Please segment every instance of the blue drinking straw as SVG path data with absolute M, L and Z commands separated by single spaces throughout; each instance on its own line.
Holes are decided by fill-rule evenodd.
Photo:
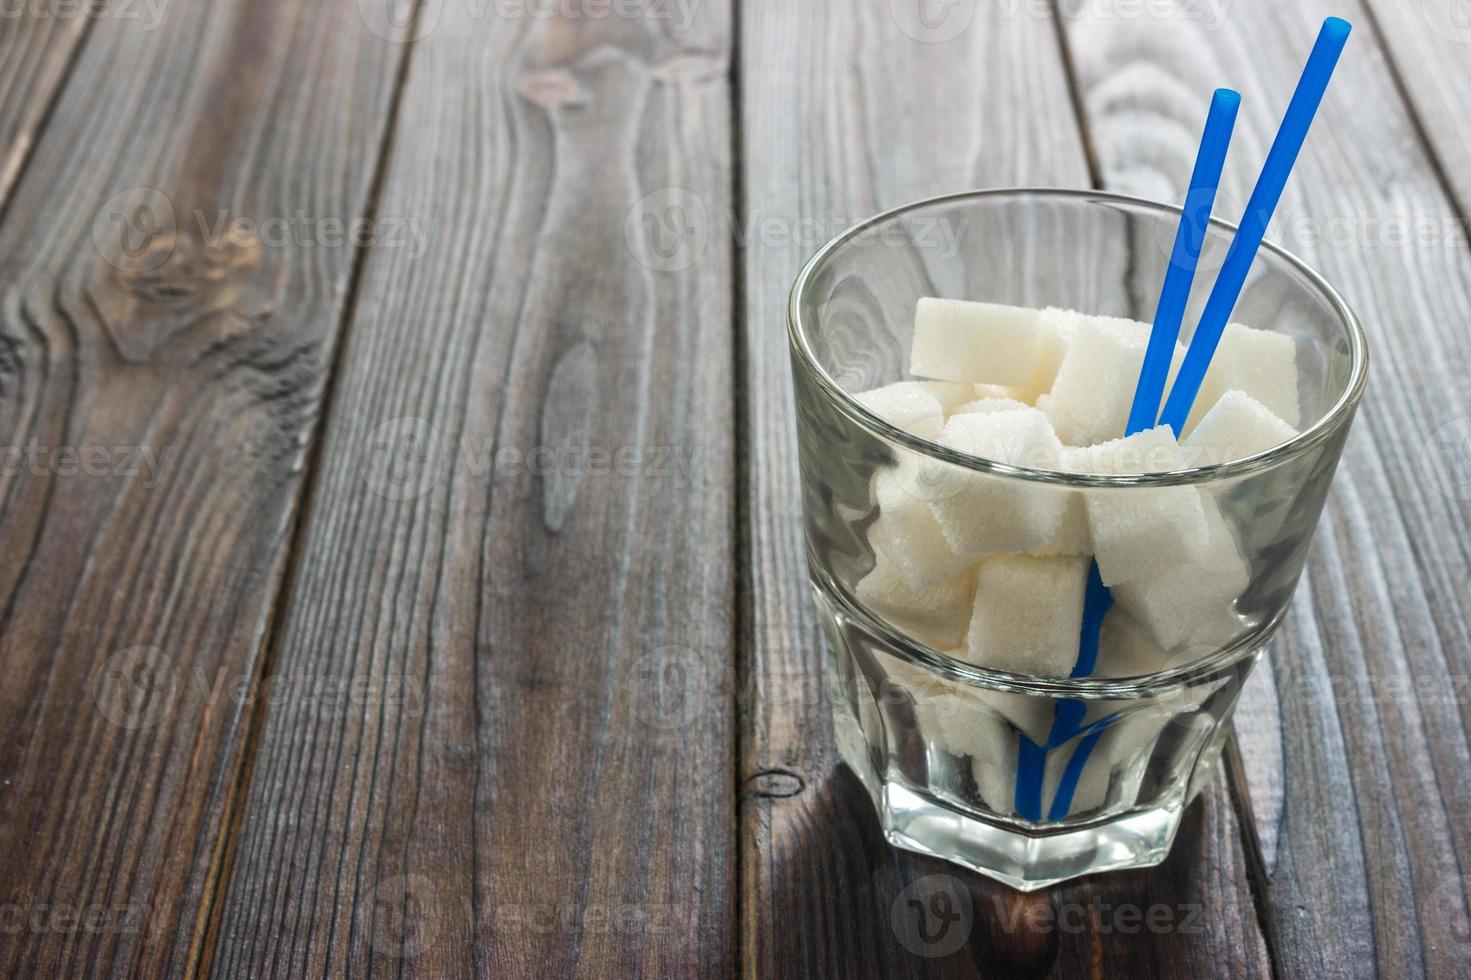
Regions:
M 1153 427 L 1204 240 L 1241 99 L 1239 92 L 1218 88 L 1213 96 L 1189 184 L 1125 433 L 1130 435 Z M 1046 746 L 1038 746 L 1024 735 L 1020 736 L 1015 806 L 1020 814 L 1040 820 L 1042 780 L 1047 751 L 1074 737 L 1086 713 L 1086 705 L 1072 698 L 1059 701 Z M 1080 634 L 1079 654 L 1070 677 L 1087 677 L 1095 670 L 1102 624 L 1114 601 L 1094 561 L 1089 569 Z M 1101 731 L 1080 744 L 1063 775 L 1049 817 L 1056 820 L 1067 813 L 1083 763 Z
M 1138 382 L 1125 433 L 1131 435 L 1154 427 L 1185 310 L 1187 305 L 1241 99 L 1239 92 L 1222 88 L 1214 93 L 1190 181 Z
M 1324 22 L 1234 238 L 1159 421 L 1181 433 L 1271 219 L 1352 28 L 1347 21 L 1332 16 Z M 1062 820 L 1068 813 L 1080 774 L 1098 738 L 1092 736 L 1079 744 L 1064 773 L 1048 817 Z M 1085 596 L 1085 643 L 1089 598 Z
M 1220 340 L 1331 77 L 1352 27 L 1347 21 L 1332 16 L 1325 21 L 1250 198 L 1240 224 L 1160 418 L 1160 423 L 1170 426 L 1178 436 L 1183 429 Z

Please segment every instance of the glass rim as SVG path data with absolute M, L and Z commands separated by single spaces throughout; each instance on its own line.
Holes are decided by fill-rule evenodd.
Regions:
M 811 348 L 800 306 L 815 278 L 839 249 L 866 231 L 917 210 L 941 204 L 983 199 L 1028 198 L 1122 205 L 1159 214 L 1181 215 L 1181 207 L 1103 191 L 1044 187 L 1012 187 L 955 192 L 917 200 L 886 210 L 856 223 L 820 247 L 804 265 L 794 283 L 788 299 L 788 340 L 804 372 L 845 415 L 872 433 L 922 455 L 971 470 L 1028 481 L 1081 488 L 1181 486 L 1231 479 L 1265 471 L 1290 461 L 1322 444 L 1348 424 L 1367 385 L 1368 347 L 1362 324 L 1339 292 L 1307 262 L 1273 242 L 1263 240 L 1261 248 L 1300 274 L 1336 314 L 1348 339 L 1352 361 L 1349 376 L 1336 402 L 1313 423 L 1291 439 L 1267 450 L 1241 459 L 1178 470 L 1129 475 L 1079 474 L 1008 464 L 955 450 L 923 438 L 892 424 L 866 408 L 833 379 Z M 1238 225 L 1212 216 L 1211 228 L 1234 235 Z

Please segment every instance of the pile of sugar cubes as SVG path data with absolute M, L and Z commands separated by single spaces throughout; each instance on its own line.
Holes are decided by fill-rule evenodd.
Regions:
M 1045 677 L 1067 677 L 1077 657 L 1086 582 L 1092 560 L 1115 598 L 1099 653 L 1101 670 L 1113 659 L 1160 664 L 1227 644 L 1244 630 L 1234 605 L 1250 581 L 1250 567 L 1212 495 L 1193 486 L 1070 488 L 1056 483 L 998 476 L 899 449 L 897 465 L 878 472 L 872 490 L 878 513 L 868 532 L 876 564 L 855 589 L 864 606 L 933 648 L 974 665 Z M 1165 426 L 1123 437 L 1151 328 L 1147 323 L 1049 308 L 1040 310 L 927 297 L 917 305 L 910 369 L 916 378 L 862 393 L 856 400 L 888 423 L 954 451 L 1030 470 L 1119 475 L 1174 471 L 1256 455 L 1296 436 L 1299 423 L 1298 375 L 1292 338 L 1233 323 L 1226 329 L 1181 439 Z M 1186 351 L 1177 344 L 1170 382 Z

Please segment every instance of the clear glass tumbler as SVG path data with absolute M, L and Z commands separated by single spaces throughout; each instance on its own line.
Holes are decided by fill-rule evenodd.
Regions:
M 872 796 L 885 834 L 892 844 L 956 862 L 1026 891 L 1097 871 L 1152 865 L 1167 855 L 1184 808 L 1206 782 L 1219 755 L 1240 689 L 1279 623 L 1295 588 L 1368 373 L 1363 330 L 1338 294 L 1303 262 L 1268 244 L 1258 256 L 1234 316 L 1238 322 L 1291 336 L 1296 351 L 1299 436 L 1268 451 L 1230 461 L 1196 459 L 1192 468 L 1133 476 L 1084 475 L 994 462 L 930 442 L 869 412 L 853 395 L 905 378 L 914 311 L 920 297 L 933 296 L 1151 320 L 1178 221 L 1178 209 L 1102 193 L 1052 190 L 1005 190 L 958 194 L 915 203 L 865 221 L 824 246 L 802 271 L 792 292 L 789 317 L 807 546 L 816 604 L 826 633 L 836 739 L 842 755 Z M 886 548 L 934 532 L 927 513 L 960 508 L 1004 539 L 1009 522 L 1025 523 L 1040 508 L 1059 508 L 1072 520 L 1098 511 L 1155 516 L 1183 506 L 1206 517 L 1210 544 L 1151 587 L 1116 589 L 1093 670 L 1039 677 L 1027 663 L 1072 663 L 1077 644 L 1049 621 L 1078 622 L 1073 600 L 1035 595 L 1047 585 L 992 561 L 986 574 L 953 565 L 953 555 L 926 568 L 923 547 L 908 549 L 922 587 L 894 573 Z M 979 595 L 984 605 L 1040 607 L 1037 631 L 1015 641 L 1027 652 L 1014 663 L 977 665 L 964 644 Z M 1193 326 L 1235 229 L 1217 221 L 1206 233 L 1197 285 L 1185 322 Z

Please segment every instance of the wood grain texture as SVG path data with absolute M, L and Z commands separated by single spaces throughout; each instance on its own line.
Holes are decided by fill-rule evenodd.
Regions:
M 1471 339 L 1466 332 L 1471 262 L 1455 210 L 1447 199 L 1366 18 L 1338 3 L 1235 3 L 1218 23 L 1202 20 L 1200 5 L 1179 5 L 1145 28 L 1096 17 L 1069 22 L 1069 33 L 1105 178 L 1138 183 L 1140 134 L 1198 128 L 1210 87 L 1230 84 L 1245 100 L 1230 163 L 1226 207 L 1239 212 L 1322 18 L 1335 13 L 1359 22 L 1270 235 L 1320 268 L 1363 316 L 1370 338 L 1374 375 L 1294 608 L 1269 658 L 1276 690 L 1252 723 L 1280 725 L 1281 756 L 1255 757 L 1244 739 L 1245 788 L 1252 801 L 1281 799 L 1257 813 L 1268 842 L 1266 908 L 1278 963 L 1288 975 L 1413 977 L 1464 975 L 1471 961 L 1463 868 L 1471 841 L 1466 694 L 1471 567 L 1463 433 L 1471 403 L 1460 380 L 1471 363 Z
M 1212 970 L 1264 977 L 1269 971 L 1230 798 L 1220 780 L 1189 815 L 1170 861 L 1153 871 L 1091 879 L 1030 897 L 885 845 L 866 794 L 838 759 L 832 743 L 819 633 L 806 579 L 784 321 L 787 292 L 804 258 L 819 244 L 751 234 L 745 248 L 746 471 L 742 495 L 742 904 L 743 973 L 749 976 L 957 976 L 1201 975 Z M 1050 11 L 1023 4 L 957 4 L 947 8 L 964 23 L 918 19 L 924 5 L 762 0 L 742 6 L 741 66 L 746 214 L 837 234 L 848 222 L 918 197 L 970 187 L 1030 184 L 1088 186 L 1090 177 Z M 928 878 L 970 896 L 967 943 L 941 957 L 912 934 L 908 903 Z M 1161 929 L 1130 933 L 1118 920 L 1155 905 L 1168 909 Z
M 1411 104 L 1412 113 L 1432 153 L 1440 173 L 1460 207 L 1463 218 L 1471 204 L 1471 127 L 1466 126 L 1465 106 L 1471 102 L 1471 71 L 1467 71 L 1467 60 L 1471 55 L 1471 9 L 1461 0 L 1360 0 L 1367 15 L 1360 27 L 1375 31 L 1388 53 L 1391 66 Z M 1464 222 L 1459 231 L 1462 248 L 1468 245 Z
M 285 560 L 301 470 L 353 265 L 354 249 L 267 237 L 268 222 L 305 211 L 309 221 L 350 221 L 365 213 L 398 51 L 369 33 L 341 29 L 358 18 L 356 0 L 223 2 L 173 5 L 158 24 L 114 18 L 99 20 L 13 197 L 0 236 L 0 426 L 7 455 L 0 483 L 0 732 L 0 901 L 8 911 L 0 973 L 29 976 L 178 976 L 191 970 L 199 922 L 211 896 L 221 832 L 236 787 L 249 692 Z
M 380 211 L 414 217 L 425 231 L 422 254 L 374 247 L 365 267 L 273 661 L 273 673 L 363 683 L 367 696 L 342 711 L 286 704 L 267 714 L 209 971 L 216 976 L 718 976 L 734 971 L 735 876 L 732 606 L 733 453 L 728 49 L 731 13 L 723 3 L 701 3 L 692 22 L 650 16 L 495 16 L 490 7 L 447 3 L 414 46 Z
M 32 3 L 7 6 L 0 17 L 0 210 L 8 198 L 15 183 L 35 147 L 37 134 L 66 76 L 67 67 L 94 19 L 81 14 L 82 5 Z

